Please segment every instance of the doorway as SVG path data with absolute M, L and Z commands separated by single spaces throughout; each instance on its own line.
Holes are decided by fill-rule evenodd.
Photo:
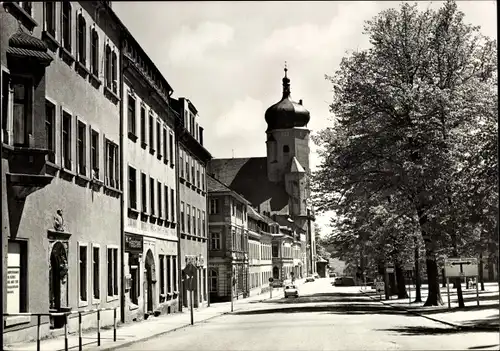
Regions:
M 150 249 L 146 254 L 145 267 L 145 289 L 146 309 L 145 313 L 153 313 L 154 309 L 154 288 L 156 281 L 155 266 L 154 257 Z

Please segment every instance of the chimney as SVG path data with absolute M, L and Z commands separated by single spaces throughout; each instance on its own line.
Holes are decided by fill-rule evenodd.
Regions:
M 303 104 L 303 100 L 301 98 L 299 101 L 299 105 L 302 105 Z

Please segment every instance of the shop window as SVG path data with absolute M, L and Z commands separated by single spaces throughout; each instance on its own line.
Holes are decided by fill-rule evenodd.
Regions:
M 113 297 L 118 295 L 118 278 L 119 280 L 118 271 L 118 248 L 107 248 L 107 265 L 108 273 L 107 271 L 108 283 L 108 297 Z
M 6 313 L 19 313 L 28 312 L 27 272 L 27 241 L 22 241 L 8 240 L 7 271 L 7 283 L 6 290 L 7 294 L 6 301 Z
M 79 272 L 78 270 L 79 278 L 79 294 L 81 302 L 87 302 L 87 246 L 85 245 L 79 244 Z
M 97 300 L 101 299 L 100 298 L 100 247 L 93 246 L 93 298 Z

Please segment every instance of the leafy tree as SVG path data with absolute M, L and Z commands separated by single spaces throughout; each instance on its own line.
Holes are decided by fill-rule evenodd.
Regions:
M 324 148 L 320 153 L 323 159 L 313 183 L 315 205 L 320 209 L 344 212 L 347 218 L 355 216 L 355 203 L 381 195 L 385 196 L 396 195 L 405 206 L 404 215 L 414 219 L 425 247 L 425 259 L 429 288 L 429 294 L 425 305 L 442 305 L 439 287 L 438 256 L 451 245 L 454 256 L 459 254 L 460 240 L 467 237 L 463 218 L 470 217 L 470 208 L 464 205 L 463 183 L 465 177 L 484 194 L 474 201 L 493 204 L 489 211 L 494 212 L 496 193 L 485 181 L 496 177 L 484 170 L 498 162 L 491 152 L 496 144 L 492 123 L 476 123 L 495 120 L 497 113 L 496 43 L 480 34 L 479 28 L 465 23 L 454 1 L 445 1 L 440 9 L 419 11 L 416 5 L 402 4 L 399 10 L 391 9 L 384 11 L 366 23 L 365 32 L 369 36 L 371 45 L 369 49 L 353 53 L 343 59 L 335 75 L 326 77 L 332 82 L 334 95 L 331 110 L 337 118 L 333 126 L 320 132 L 313 140 Z M 482 145 L 485 154 L 480 161 L 462 151 L 464 145 Z M 484 219 L 484 213 L 478 213 L 482 225 L 491 225 L 494 221 Z M 483 141 L 478 143 L 484 129 L 489 131 Z M 480 131 L 472 134 L 471 126 Z

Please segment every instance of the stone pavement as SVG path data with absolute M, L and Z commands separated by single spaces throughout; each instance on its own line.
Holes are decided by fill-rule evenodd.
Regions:
M 87 350 L 115 350 L 125 347 L 138 341 L 147 340 L 166 333 L 190 326 L 190 312 L 189 308 L 183 308 L 183 311 L 174 314 L 164 315 L 134 323 L 119 325 L 117 329 L 117 339 L 115 343 L 113 340 L 113 329 L 101 329 L 101 345 L 97 347 L 97 330 L 87 330 L 82 333 L 82 349 Z M 194 325 L 231 312 L 230 302 L 212 304 L 208 307 L 194 309 Z M 233 312 L 240 311 L 252 308 L 252 303 L 261 302 L 271 300 L 269 292 L 258 295 L 250 296 L 250 297 L 233 301 Z M 65 341 L 64 336 L 54 338 L 41 340 L 40 351 L 61 351 L 65 350 Z M 32 350 L 36 351 L 37 347 L 36 341 L 27 343 L 17 343 L 3 346 L 3 350 L 8 351 L 27 351 Z M 68 335 L 68 350 L 78 350 L 79 344 L 78 332 Z M 275 288 L 272 295 L 272 300 L 283 298 L 283 288 Z M 302 284 L 303 280 L 295 282 L 298 285 Z
M 451 308 L 448 307 L 447 287 L 441 287 L 441 293 L 444 305 L 440 306 L 423 306 L 427 297 L 428 290 L 426 285 L 423 285 L 421 291 L 422 302 L 418 303 L 413 303 L 415 296 L 415 291 L 413 286 L 411 304 L 409 298 L 385 300 L 381 300 L 382 303 L 392 307 L 405 310 L 409 313 L 415 314 L 462 330 L 487 330 L 500 331 L 499 318 L 499 290 L 498 283 L 485 283 L 485 291 L 479 290 L 479 307 L 477 303 L 476 289 L 463 289 L 464 302 L 465 308 L 458 308 L 458 300 L 456 289 L 452 289 L 452 284 L 450 284 L 450 296 Z M 359 290 L 377 301 L 379 297 L 374 290 L 366 289 Z

